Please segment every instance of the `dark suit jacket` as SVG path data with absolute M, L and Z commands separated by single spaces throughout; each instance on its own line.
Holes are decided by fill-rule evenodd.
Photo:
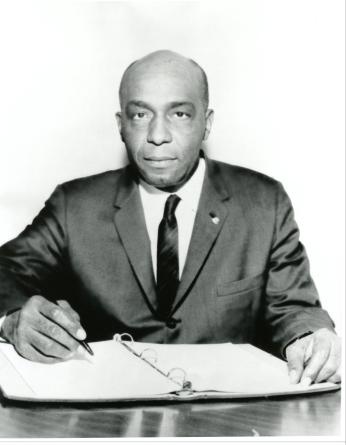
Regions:
M 128 332 L 138 341 L 174 343 L 227 342 L 249 342 L 279 353 L 288 342 L 303 333 L 323 327 L 333 327 L 333 323 L 326 312 L 321 309 L 316 289 L 310 276 L 307 256 L 301 243 L 291 204 L 281 184 L 266 176 L 247 169 L 207 160 L 206 174 L 191 241 L 171 319 L 166 323 L 156 317 L 157 304 L 149 241 L 139 191 L 130 167 L 68 182 L 57 187 L 38 216 L 17 238 L 4 245 L 0 250 L 0 315 L 22 306 L 30 295 L 41 294 L 51 299 L 66 298 L 80 315 L 89 340 L 109 338 L 116 332 Z

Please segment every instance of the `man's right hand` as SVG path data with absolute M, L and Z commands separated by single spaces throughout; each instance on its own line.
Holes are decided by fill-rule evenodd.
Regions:
M 3 323 L 1 331 L 1 335 L 14 346 L 18 353 L 29 360 L 46 363 L 53 363 L 58 361 L 65 360 L 73 356 L 78 348 L 82 348 L 79 341 L 86 339 L 86 334 L 80 323 L 79 315 L 72 309 L 68 302 L 64 300 L 60 300 L 55 304 L 41 296 L 35 295 L 30 298 L 22 308 L 7 315 Z

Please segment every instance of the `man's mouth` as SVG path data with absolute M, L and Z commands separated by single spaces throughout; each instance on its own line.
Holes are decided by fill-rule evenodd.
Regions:
M 160 168 L 164 168 L 170 165 L 175 161 L 176 161 L 176 158 L 172 157 L 164 156 L 160 156 L 162 157 L 146 157 L 144 158 L 145 162 L 153 166 Z

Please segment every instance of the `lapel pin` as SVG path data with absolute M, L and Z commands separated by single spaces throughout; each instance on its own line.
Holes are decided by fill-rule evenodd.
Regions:
M 212 212 L 209 213 L 209 214 L 212 220 L 212 221 L 215 225 L 219 224 L 220 220 L 219 217 L 218 217 Z

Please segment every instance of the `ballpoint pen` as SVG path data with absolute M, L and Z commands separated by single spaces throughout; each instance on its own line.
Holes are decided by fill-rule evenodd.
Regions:
M 85 341 L 79 341 L 79 342 L 89 354 L 93 356 L 94 354 L 91 348 L 87 342 Z

